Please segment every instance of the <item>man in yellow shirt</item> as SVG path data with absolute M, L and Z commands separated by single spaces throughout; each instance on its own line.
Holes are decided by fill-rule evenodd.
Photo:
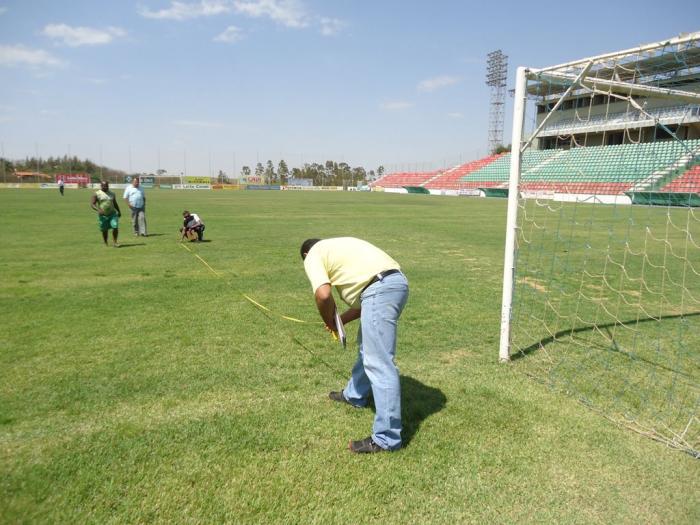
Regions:
M 328 330 L 336 331 L 334 316 L 336 306 L 332 293 L 332 287 L 336 288 L 341 298 L 350 308 L 340 315 L 343 325 L 360 318 L 358 333 L 358 357 L 346 386 L 342 391 L 329 393 L 332 400 L 360 407 L 366 407 L 371 393 L 374 400 L 376 412 L 371 436 L 362 440 L 349 442 L 351 452 L 366 453 L 398 450 L 401 446 L 401 407 L 399 373 L 394 361 L 398 320 L 408 298 L 408 283 L 397 262 L 384 252 L 368 242 L 350 237 L 324 239 L 308 239 L 300 246 L 306 274 L 312 286 L 318 310 Z

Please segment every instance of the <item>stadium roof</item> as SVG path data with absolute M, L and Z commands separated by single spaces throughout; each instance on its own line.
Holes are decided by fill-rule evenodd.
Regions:
M 604 81 L 629 82 L 638 85 L 647 85 L 667 88 L 683 85 L 700 77 L 700 31 L 664 41 L 645 45 L 630 49 L 587 58 L 546 68 L 530 70 L 530 77 L 533 81 L 528 85 L 528 94 L 534 96 L 555 96 L 565 91 L 571 84 L 571 78 L 558 78 L 551 76 L 556 74 L 577 77 L 589 66 L 584 78 Z

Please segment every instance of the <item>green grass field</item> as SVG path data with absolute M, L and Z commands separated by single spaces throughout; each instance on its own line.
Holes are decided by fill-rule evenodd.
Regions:
M 700 463 L 687 455 L 612 424 L 574 399 L 550 389 L 519 371 L 527 356 L 509 365 L 497 364 L 505 213 L 505 201 L 364 193 L 222 192 L 148 191 L 149 238 L 130 236 L 128 218 L 122 218 L 121 249 L 103 247 L 87 190 L 68 190 L 64 198 L 49 190 L 0 190 L 0 205 L 4 211 L 0 257 L 3 329 L 0 333 L 0 523 L 225 523 L 700 523 Z M 355 326 L 349 325 L 349 350 L 343 351 L 321 328 L 299 255 L 299 245 L 305 237 L 358 236 L 379 245 L 402 264 L 412 290 L 400 327 L 397 360 L 401 371 L 405 447 L 398 453 L 357 456 L 347 452 L 347 441 L 368 436 L 374 414 L 328 401 L 327 391 L 343 386 L 354 358 Z M 188 245 L 189 252 L 176 241 L 183 208 L 198 212 L 207 224 L 206 243 Z M 244 293 L 274 312 L 266 315 L 244 298 Z M 308 325 L 282 321 L 277 313 L 308 320 Z M 215 275 L 194 254 L 206 261 L 219 275 Z

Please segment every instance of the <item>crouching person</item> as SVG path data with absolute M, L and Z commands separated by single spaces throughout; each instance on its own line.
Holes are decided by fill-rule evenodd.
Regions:
M 181 240 L 187 239 L 193 241 L 201 242 L 203 239 L 203 233 L 205 229 L 205 225 L 201 219 L 196 213 L 192 213 L 187 210 L 183 211 L 183 227 L 179 229 L 182 235 Z

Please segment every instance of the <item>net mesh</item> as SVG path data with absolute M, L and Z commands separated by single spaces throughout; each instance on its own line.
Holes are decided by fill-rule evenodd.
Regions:
M 609 419 L 700 458 L 700 239 L 699 185 L 692 176 L 700 160 L 699 107 L 690 97 L 679 96 L 679 91 L 697 92 L 700 56 L 697 38 L 680 44 L 670 44 L 566 66 L 529 78 L 527 91 L 532 101 L 529 136 L 522 159 L 516 252 L 516 267 L 510 339 L 512 360 L 525 373 L 582 401 Z M 646 203 L 642 206 L 629 206 L 630 201 Z

